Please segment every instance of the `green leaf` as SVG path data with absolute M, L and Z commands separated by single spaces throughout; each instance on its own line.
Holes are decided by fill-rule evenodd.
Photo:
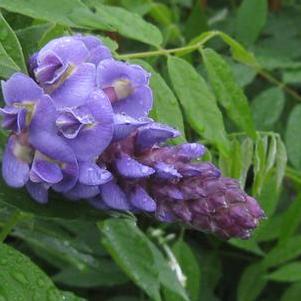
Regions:
M 195 0 L 195 4 L 187 20 L 184 28 L 185 36 L 188 40 L 189 40 L 199 35 L 203 32 L 207 30 L 208 30 L 207 18 L 206 17 L 203 6 L 202 6 L 201 2 Z
M 174 293 L 178 294 L 187 300 L 184 289 L 181 286 L 174 274 L 169 267 L 161 253 L 156 247 L 139 229 L 133 221 L 124 219 L 118 219 L 108 219 L 101 223 L 98 223 L 98 227 L 103 235 L 102 239 L 102 243 L 117 264 L 129 277 L 135 283 L 139 286 L 154 300 L 161 300 L 160 293 L 160 286 L 162 286 Z
M 242 171 L 243 165 L 242 156 L 243 154 L 241 148 L 240 142 L 235 138 L 231 141 L 230 145 L 231 149 L 230 150 L 230 155 L 226 156 L 222 154 L 220 154 L 219 159 L 219 166 L 221 169 L 224 176 L 226 176 L 238 179 L 240 176 Z
M 248 137 L 247 137 L 242 141 L 241 145 L 242 161 L 242 167 L 241 174 L 239 180 L 241 187 L 245 187 L 246 177 L 247 179 L 247 174 L 251 166 L 253 158 L 254 146 L 252 139 L 251 139 Z
M 100 17 L 106 24 L 110 24 L 116 31 L 122 35 L 145 43 L 151 45 L 156 46 L 160 46 L 163 40 L 162 35 L 158 28 L 152 24 L 147 22 L 138 15 L 119 7 L 108 6 L 98 3 L 95 5 L 96 11 L 96 15 Z
M 233 178 L 237 179 L 240 177 L 242 169 L 242 164 L 243 166 L 242 159 L 242 152 L 240 142 L 236 139 L 234 139 L 231 144 L 232 144 L 232 155 L 231 157 L 235 160 L 232 160 L 231 173 L 230 173 Z
M 19 67 L 17 66 L 11 58 L 6 52 L 1 43 L 0 44 L 0 77 L 5 78 L 5 79 L 10 77 L 13 73 L 20 71 Z
M 254 55 L 248 51 L 239 43 L 228 35 L 222 32 L 218 32 L 218 33 L 222 40 L 230 46 L 232 54 L 232 57 L 237 61 L 250 66 L 256 69 L 258 69 L 260 66 L 256 59 Z
M 237 300 L 240 301 L 252 301 L 257 300 L 257 298 L 260 294 L 261 292 L 264 288 L 267 282 L 266 278 L 264 277 L 265 271 L 261 264 L 259 263 L 255 263 L 250 265 L 244 270 L 238 285 L 237 294 Z
M 267 216 L 267 217 L 271 217 L 274 213 L 277 207 L 279 199 L 279 192 L 276 187 L 276 177 L 274 173 L 271 173 L 266 176 L 265 177 L 262 183 L 262 188 L 260 188 L 260 194 L 258 195 L 258 199 L 261 206 L 265 212 Z
M 71 287 L 87 288 L 91 288 L 101 286 L 112 286 L 124 284 L 127 280 L 123 273 L 121 273 L 119 269 L 116 268 L 116 266 L 107 260 L 101 260 L 100 265 L 93 267 L 89 267 L 83 270 L 79 270 L 73 267 L 67 267 L 52 277 L 54 281 Z
M 218 146 L 220 151 L 227 155 L 229 151 L 229 142 L 227 138 L 224 126 L 222 114 L 218 108 L 214 97 L 204 80 L 189 63 L 182 59 L 174 57 L 168 57 L 168 69 L 172 84 L 190 124 L 195 131 L 202 135 L 211 142 Z
M 177 260 L 180 265 L 183 272 L 186 277 L 186 289 L 190 298 L 189 301 L 196 301 L 200 300 L 199 297 L 200 291 L 201 277 L 200 264 L 194 254 L 193 251 L 188 244 L 181 240 L 179 240 L 173 245 L 172 250 L 177 259 Z M 175 298 L 170 300 L 179 300 Z
M 57 289 L 47 275 L 27 257 L 18 251 L 7 245 L 0 243 L 0 263 L 1 267 L 0 272 L 0 297 L 4 300 L 55 300 L 60 301 L 66 300 L 62 293 Z M 69 294 L 69 300 L 77 301 L 82 299 L 75 297 L 71 298 Z
M 301 69 L 293 69 L 289 70 L 285 70 L 283 73 L 283 82 L 287 84 L 299 84 L 301 81 Z
M 299 194 L 293 201 L 290 205 L 288 209 L 284 212 L 280 229 L 279 242 L 282 243 L 294 234 L 298 228 L 301 222 L 301 195 Z
M 161 300 L 160 293 L 160 283 L 158 279 L 159 273 L 155 267 L 155 260 L 148 244 L 148 240 L 132 221 L 123 219 L 109 219 L 98 225 L 103 235 L 102 239 L 102 243 L 108 252 L 125 273 L 152 298 L 155 300 Z
M 256 71 L 248 66 L 240 63 L 235 62 L 232 60 L 227 60 L 227 61 L 230 65 L 234 75 L 235 79 L 239 86 L 243 88 L 244 87 L 250 84 L 254 79 L 256 75 Z
M 29 58 L 32 54 L 38 50 L 38 44 L 43 35 L 54 25 L 50 23 L 44 23 L 42 24 L 36 25 L 24 28 L 24 29 L 17 30 L 16 33 L 22 46 L 25 57 Z
M 254 167 L 254 181 L 252 189 L 253 193 L 253 195 L 257 195 L 260 194 L 266 174 L 266 156 L 268 144 L 268 137 L 266 136 L 262 136 L 258 134 L 257 137 L 255 146 L 254 161 L 253 163 Z
M 201 51 L 204 61 L 210 80 L 210 82 L 218 100 L 221 104 L 226 110 L 229 116 L 238 127 L 245 131 L 248 135 L 254 139 L 256 135 L 251 112 L 248 103 L 247 99 L 243 91 L 235 81 L 234 76 L 231 69 L 223 58 L 212 49 L 206 49 Z
M 300 139 L 296 139 L 296 137 L 299 137 L 301 125 L 301 105 L 296 105 L 290 113 L 287 125 L 285 139 L 286 146 L 287 148 L 288 158 L 294 167 L 300 170 L 301 168 L 301 141 Z
M 285 101 L 283 90 L 277 87 L 273 87 L 275 88 L 270 88 L 262 92 L 253 100 L 251 105 L 255 124 L 258 130 L 270 130 L 279 118 L 282 112 L 284 107 Z
M 284 242 L 276 246 L 268 253 L 263 261 L 264 266 L 267 267 L 273 267 L 278 265 L 295 258 L 299 256 L 301 253 L 301 236 L 299 235 L 297 236 L 291 237 Z
M 282 222 L 282 216 L 283 215 L 279 214 L 268 218 L 268 219 L 262 221 L 259 228 L 256 229 L 254 235 L 255 233 L 256 240 L 257 242 L 268 241 L 274 240 L 278 238 Z
M 40 1 L 32 0 L 13 0 L 15 1 L 7 0 L 0 0 L 0 7 L 5 9 L 9 11 L 25 15 L 31 17 L 35 19 L 45 20 L 54 23 L 65 25 L 72 27 L 90 27 L 82 24 L 85 20 L 89 18 L 94 20 L 93 27 L 96 29 L 100 29 L 109 30 L 111 27 L 104 23 L 101 19 L 96 17 L 80 0 L 38 0 Z M 96 23 L 95 17 L 98 21 Z
M 57 24 L 52 24 L 43 34 L 41 38 L 38 43 L 38 47 L 39 49 L 41 48 L 51 40 L 57 38 L 61 36 L 65 33 L 66 29 L 66 26 L 61 25 Z
M 63 229 L 53 222 L 41 222 L 35 221 L 33 228 L 26 229 L 30 226 L 23 223 L 22 227 L 17 227 L 11 235 L 23 239 L 28 244 L 37 255 L 61 271 L 54 276 L 52 280 L 71 286 L 86 288 L 100 286 L 106 286 L 119 285 L 129 281 L 120 270 L 112 261 L 96 253 L 98 250 L 89 246 L 83 237 L 76 240 L 70 233 Z M 90 232 L 96 231 L 96 239 L 99 240 L 99 233 L 96 227 L 89 227 Z M 82 227 L 81 231 L 88 235 Z M 97 247 L 100 242 L 96 242 Z
M 213 301 L 220 300 L 215 297 L 215 289 L 219 282 L 219 281 L 222 276 L 222 264 L 219 255 L 216 251 L 210 249 L 204 253 L 205 252 L 201 252 L 200 260 L 201 272 L 202 272 L 201 279 L 201 283 L 200 296 L 199 300 Z
M 257 242 L 252 238 L 253 239 L 246 240 L 234 239 L 230 239 L 228 242 L 232 245 L 238 248 L 252 253 L 257 255 L 262 256 L 265 254 L 259 246 Z
M 294 282 L 301 281 L 301 262 L 296 261 L 298 262 L 293 262 L 288 264 L 281 267 L 275 271 L 267 275 L 267 278 L 274 281 L 287 282 Z
M 267 157 L 266 168 L 266 172 L 269 172 L 275 164 L 276 160 L 277 150 L 277 136 L 273 135 L 271 136 L 270 136 L 268 148 Z
M 300 282 L 293 284 L 286 289 L 286 290 L 281 297 L 280 301 L 298 301 L 300 300 L 301 290 L 301 282 Z
M 280 137 L 278 135 L 277 141 L 277 145 L 276 164 L 276 186 L 279 191 L 280 186 L 281 188 L 282 181 L 285 175 L 285 171 L 287 163 L 287 155 L 285 146 Z
M 20 69 L 22 72 L 27 73 L 27 70 L 22 50 L 21 46 L 15 33 L 4 18 L 2 14 L 0 12 L 0 42 L 4 48 L 5 50 Z
M 42 205 L 38 203 L 31 199 L 27 192 L 23 189 L 15 189 L 8 187 L 4 181 L 0 178 L 0 208 L 8 208 L 19 209 L 20 211 L 36 215 L 42 218 L 53 218 L 76 219 L 92 220 L 99 219 L 103 214 L 99 210 L 93 209 L 90 205 L 83 203 L 85 202 L 76 203 L 65 200 L 64 201 L 62 196 L 54 193 L 50 195 L 49 203 Z
M 243 0 L 243 1 L 239 8 L 237 12 L 236 27 L 236 34 L 238 39 L 246 45 L 250 45 L 254 43 L 257 39 L 259 35 L 265 24 L 267 15 L 267 0 Z
M 154 98 L 154 103 L 152 111 L 152 115 L 156 120 L 167 124 L 174 127 L 182 133 L 182 137 L 177 138 L 178 142 L 185 142 L 185 134 L 182 113 L 177 100 L 175 96 L 172 91 L 164 80 L 159 73 L 156 72 L 149 64 L 144 61 L 140 60 L 133 60 L 133 62 L 141 65 L 151 73 L 150 85 L 153 90 Z

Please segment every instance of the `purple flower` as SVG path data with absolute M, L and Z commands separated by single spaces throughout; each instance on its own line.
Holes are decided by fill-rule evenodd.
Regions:
M 264 218 L 264 213 L 256 201 L 240 189 L 239 185 L 235 180 L 222 177 L 220 171 L 210 163 L 193 161 L 204 155 L 205 149 L 203 145 L 195 143 L 187 143 L 175 146 L 160 146 L 166 139 L 174 137 L 176 132 L 167 127 L 152 123 L 139 127 L 134 134 L 129 135 L 126 139 L 112 143 L 99 159 L 108 165 L 114 176 L 115 180 L 100 188 L 101 194 L 90 201 L 92 205 L 98 208 L 111 208 L 117 210 L 124 210 L 152 212 L 160 221 L 169 222 L 180 222 L 203 231 L 213 233 L 225 239 L 232 237 L 248 238 L 251 232 L 258 224 L 260 219 Z
M 154 215 L 158 220 L 166 222 L 179 222 L 206 232 L 213 233 L 223 238 L 237 237 L 247 238 L 264 214 L 256 200 L 242 191 L 235 180 L 222 177 L 218 169 L 210 163 L 199 161 L 205 151 L 204 146 L 195 142 L 172 146 L 165 145 L 168 140 L 181 134 L 167 125 L 160 124 L 147 117 L 152 105 L 152 92 L 149 86 L 149 74 L 139 66 L 114 60 L 109 50 L 96 37 L 78 35 L 53 40 L 32 56 L 29 62 L 30 70 L 36 81 L 18 72 L 2 84 L 5 107 L 0 109 L 0 113 L 3 117 L 2 126 L 11 131 L 4 153 L 2 164 L 2 175 L 8 185 L 17 188 L 25 186 L 31 196 L 39 203 L 47 203 L 49 190 L 53 189 L 73 201 L 83 199 L 98 209 L 138 212 L 146 212 Z
M 149 86 L 149 82 L 150 74 L 145 71 L 140 65 L 133 65 L 112 59 L 108 59 L 100 62 L 97 68 L 97 84 L 107 95 L 112 103 L 113 107 L 115 113 L 126 114 L 134 118 L 144 117 L 147 116 L 152 106 L 153 101 L 152 96 L 152 92 Z
M 111 58 L 111 53 L 96 37 L 77 35 L 72 37 L 64 37 L 52 40 L 47 44 L 36 54 L 29 60 L 29 65 L 37 81 L 53 99 L 58 107 L 83 105 L 87 97 L 95 87 L 96 70 L 96 66 L 101 60 Z
M 2 81 L 2 91 L 4 98 L 5 104 L 5 108 L 0 108 L 0 112 L 3 117 L 2 126 L 6 129 L 11 130 L 15 133 L 19 134 L 24 131 L 29 124 L 31 120 L 37 104 L 45 95 L 43 94 L 43 90 L 29 77 L 21 73 L 15 73 L 10 79 L 6 81 Z
M 27 182 L 29 178 L 30 163 L 32 162 L 33 156 L 33 150 L 26 142 L 26 136 L 22 135 L 21 136 L 11 135 L 6 146 L 3 157 L 2 164 L 2 175 L 7 184 L 12 187 L 19 188 L 24 186 Z

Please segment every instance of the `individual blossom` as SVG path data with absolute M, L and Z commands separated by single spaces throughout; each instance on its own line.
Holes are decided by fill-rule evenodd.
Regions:
M 112 59 L 107 59 L 100 62 L 97 68 L 97 86 L 105 92 L 109 98 L 112 104 L 114 112 L 120 114 L 125 114 L 131 117 L 136 118 L 146 117 L 152 107 L 153 99 L 151 90 L 149 86 L 149 82 L 150 74 L 147 72 L 139 65 L 130 64 Z
M 1 82 L 3 97 L 4 97 L 5 107 L 0 109 L 0 113 L 3 117 L 2 121 L 2 125 L 5 129 L 10 130 L 17 134 L 25 131 L 31 121 L 33 115 L 35 111 L 36 106 L 40 101 L 40 100 L 48 97 L 43 93 L 43 89 L 38 86 L 32 79 L 25 75 L 21 73 L 15 73 L 9 80 Z
M 111 54 L 107 47 L 102 44 L 98 39 L 92 36 L 85 36 L 77 35 L 75 36 L 68 36 L 52 40 L 48 43 L 37 53 L 32 56 L 29 62 L 29 66 L 37 82 L 42 86 L 46 93 L 50 95 L 57 105 L 62 107 L 83 104 L 88 96 L 95 87 L 96 69 L 97 64 L 102 60 L 110 58 Z

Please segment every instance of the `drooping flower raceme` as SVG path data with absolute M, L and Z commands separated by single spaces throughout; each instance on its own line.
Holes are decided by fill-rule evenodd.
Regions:
M 256 200 L 242 191 L 235 180 L 222 177 L 219 170 L 211 163 L 197 161 L 205 152 L 204 146 L 196 143 L 187 143 L 175 146 L 167 146 L 164 142 L 180 135 L 178 131 L 166 125 L 157 123 L 147 117 L 153 102 L 149 81 L 150 75 L 142 67 L 115 60 L 107 47 L 98 38 L 91 36 L 75 35 L 56 39 L 50 42 L 30 58 L 29 63 L 31 77 L 17 72 L 9 80 L 1 82 L 5 105 L 0 111 L 3 127 L 11 132 L 3 157 L 2 166 L 3 177 L 9 186 L 17 188 L 25 186 L 31 196 L 38 202 L 47 203 L 49 188 L 61 193 L 70 200 L 84 200 L 99 209 L 139 212 L 147 212 L 164 222 L 180 222 L 204 231 L 214 233 L 223 238 L 236 237 L 247 238 L 264 215 Z

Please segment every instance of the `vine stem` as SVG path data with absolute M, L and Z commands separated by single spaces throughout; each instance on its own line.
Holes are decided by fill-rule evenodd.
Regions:
M 212 31 L 211 33 L 206 36 L 200 41 L 194 44 L 176 48 L 168 49 L 158 49 L 158 50 L 142 52 L 126 54 L 116 54 L 117 59 L 127 60 L 130 59 L 146 58 L 151 57 L 158 56 L 181 53 L 189 53 L 199 49 L 201 47 L 208 41 L 214 37 L 220 35 L 220 32 L 216 31 Z M 301 102 L 301 96 L 293 89 L 289 87 L 279 80 L 273 76 L 265 70 L 257 66 L 246 65 L 256 71 L 260 75 L 266 80 L 272 84 L 277 86 L 295 99 Z
M 220 33 L 217 31 L 212 31 L 201 40 L 196 43 L 189 45 L 181 47 L 169 49 L 160 49 L 152 51 L 143 52 L 128 54 L 120 54 L 122 55 L 117 54 L 117 59 L 121 59 L 125 60 L 129 59 L 144 58 L 155 56 L 159 56 L 163 55 L 174 54 L 183 52 L 187 53 L 192 52 L 199 49 L 200 47 L 208 41 L 215 36 L 216 36 Z
M 179 52 L 186 51 L 192 52 L 192 51 L 196 50 L 200 47 L 199 42 L 198 44 L 190 45 L 182 47 L 170 49 L 161 49 L 153 51 L 143 52 L 129 54 L 117 55 L 117 58 L 125 60 L 130 59 L 143 58 L 155 56 L 166 55 Z
M 22 214 L 21 212 L 17 210 L 11 215 L 7 223 L 5 224 L 0 233 L 0 242 L 3 242 L 7 237 L 10 233 L 14 227 L 18 222 L 22 216 Z
M 256 71 L 265 79 L 271 83 L 277 86 L 281 89 L 285 91 L 287 93 L 291 95 L 291 96 L 299 101 L 301 101 L 301 97 L 297 92 L 286 85 L 282 82 L 277 79 L 267 72 L 264 70 L 260 69 Z

